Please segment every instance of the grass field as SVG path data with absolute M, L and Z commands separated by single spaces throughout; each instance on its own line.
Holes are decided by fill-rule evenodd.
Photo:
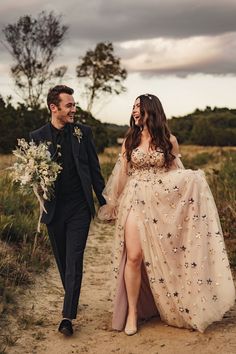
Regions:
M 180 150 L 185 168 L 189 168 L 194 169 L 202 168 L 206 173 L 211 173 L 215 170 L 220 169 L 223 163 L 236 153 L 236 147 L 211 147 L 191 145 L 181 145 Z M 109 177 L 109 175 L 121 150 L 121 146 L 112 147 L 106 148 L 103 154 L 99 155 L 99 160 L 101 165 L 103 169 L 105 178 Z
M 17 292 L 21 287 L 31 283 L 36 273 L 40 273 L 47 269 L 50 264 L 51 255 L 46 230 L 43 226 L 41 235 L 36 234 L 36 228 L 38 217 L 38 205 L 33 196 L 23 196 L 15 186 L 13 186 L 8 177 L 7 168 L 12 165 L 14 159 L 12 155 L 1 155 L 0 158 L 0 313 L 2 320 L 2 324 L 6 323 L 9 312 L 14 313 L 17 302 Z M 186 168 L 196 169 L 200 168 L 205 171 L 218 208 L 226 243 L 227 250 L 230 258 L 231 266 L 236 266 L 236 151 L 236 147 L 212 147 L 190 146 L 181 146 L 182 160 Z M 121 147 L 111 147 L 106 149 L 99 157 L 103 175 L 106 181 L 111 172 L 120 152 Z

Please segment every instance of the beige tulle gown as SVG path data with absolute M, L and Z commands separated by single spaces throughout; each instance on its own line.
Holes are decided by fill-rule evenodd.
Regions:
M 185 169 L 177 156 L 172 170 L 166 171 L 163 167 L 164 157 L 161 151 L 145 152 L 139 147 L 132 151 L 131 160 L 128 164 L 124 156 L 120 155 L 104 191 L 104 195 L 108 204 L 100 208 L 98 215 L 101 220 L 116 219 L 113 264 L 114 282 L 114 302 L 112 328 L 122 330 L 125 325 L 128 305 L 124 279 L 124 269 L 126 258 L 124 231 L 126 220 L 131 208 L 135 214 L 143 252 L 142 281 L 138 304 L 138 318 L 147 318 L 158 313 L 163 321 L 170 325 L 178 327 L 193 328 L 203 332 L 210 323 L 221 320 L 223 315 L 235 302 L 235 290 L 226 251 L 219 218 L 213 197 L 205 178 L 204 171 Z

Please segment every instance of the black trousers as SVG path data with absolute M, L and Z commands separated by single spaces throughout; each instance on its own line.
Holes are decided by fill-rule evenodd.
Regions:
M 47 225 L 50 240 L 65 292 L 63 309 L 62 313 L 63 317 L 72 319 L 76 318 L 79 299 L 83 272 L 83 259 L 91 218 L 91 214 L 88 205 L 86 201 L 73 200 L 67 201 L 62 200 L 57 202 L 55 213 L 52 222 Z

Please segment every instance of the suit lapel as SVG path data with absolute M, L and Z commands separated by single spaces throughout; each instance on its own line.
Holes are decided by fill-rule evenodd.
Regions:
M 50 124 L 49 122 L 45 127 L 43 133 L 43 137 L 46 142 L 50 142 L 49 148 L 48 148 L 51 155 L 52 159 L 54 158 L 57 151 L 58 150 L 54 147 L 53 142 L 52 134 Z

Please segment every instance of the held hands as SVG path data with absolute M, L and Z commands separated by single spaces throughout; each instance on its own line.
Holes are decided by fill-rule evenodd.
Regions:
M 98 211 L 98 219 L 104 223 L 111 224 L 111 225 L 114 224 L 117 217 L 117 210 L 116 206 L 110 205 L 111 204 L 106 204 L 102 206 L 101 206 Z
M 102 224 L 113 225 L 115 225 L 115 220 L 114 219 L 106 220 L 100 220 L 98 217 L 98 222 Z

